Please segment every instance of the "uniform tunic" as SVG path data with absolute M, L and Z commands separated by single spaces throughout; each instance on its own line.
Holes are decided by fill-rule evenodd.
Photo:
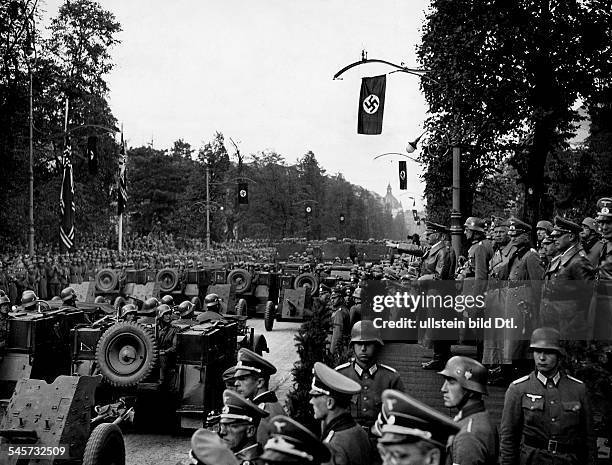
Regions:
M 587 311 L 591 298 L 592 287 L 588 284 L 593 281 L 595 276 L 595 269 L 588 260 L 581 246 L 576 244 L 554 258 L 546 271 L 544 277 L 540 315 L 542 326 L 548 326 L 558 329 L 561 334 L 561 339 L 572 339 L 585 340 L 587 333 Z
M 357 382 L 361 385 L 361 392 L 353 396 L 351 404 L 351 415 L 360 426 L 371 427 L 374 423 L 382 407 L 382 392 L 386 389 L 392 389 L 404 392 L 405 390 L 402 380 L 396 370 L 385 365 L 376 363 L 366 370 L 362 368 L 356 361 L 351 361 L 336 367 L 337 371 L 351 379 Z
M 454 437 L 447 462 L 448 465 L 454 464 L 461 465 L 495 465 L 497 462 L 497 432 L 491 422 L 489 414 L 486 410 L 483 401 L 479 402 L 463 409 L 459 413 L 454 419 L 461 427 L 459 433 Z
M 583 382 L 563 373 L 558 373 L 554 378 L 549 380 L 538 372 L 534 371 L 529 375 L 518 379 L 511 384 L 506 393 L 500 428 L 500 465 L 560 465 L 571 464 L 592 465 L 595 459 L 595 443 L 590 405 L 585 386 Z
M 335 465 L 371 465 L 372 451 L 367 433 L 354 420 L 349 413 L 344 413 L 335 418 L 323 427 L 321 436 L 324 444 L 327 444 L 331 451 L 332 455 L 330 464 Z
M 271 434 L 276 431 L 270 420 L 279 415 L 286 415 L 287 413 L 280 403 L 275 393 L 271 391 L 267 391 L 256 396 L 252 399 L 253 403 L 257 404 L 259 407 L 269 413 L 269 416 L 261 419 L 257 431 L 257 443 L 264 445 L 271 436 Z
M 595 300 L 592 303 L 589 331 L 593 333 L 593 339 L 600 340 L 612 340 L 612 241 L 601 242 L 602 245 L 598 262 L 596 280 L 597 280 Z
M 331 318 L 332 324 L 332 332 L 330 346 L 330 350 L 332 354 L 341 353 L 349 339 L 351 330 L 350 321 L 350 312 L 347 306 L 341 303 L 338 307 L 334 307 Z

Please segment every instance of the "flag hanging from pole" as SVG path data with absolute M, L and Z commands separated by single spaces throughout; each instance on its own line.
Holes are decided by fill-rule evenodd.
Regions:
M 63 251 L 68 251 L 72 249 L 74 245 L 75 232 L 74 225 L 75 210 L 74 195 L 73 172 L 71 161 L 71 145 L 68 137 L 66 135 L 63 156 L 63 175 L 60 196 L 60 209 L 61 213 L 60 234 L 60 240 Z
M 121 215 L 125 209 L 127 202 L 128 197 L 127 192 L 126 180 L 125 173 L 127 160 L 125 146 L 123 137 L 123 133 L 121 133 L 121 143 L 119 157 L 119 165 L 118 190 L 118 198 L 117 202 L 118 210 L 118 215 Z
M 399 162 L 399 186 L 400 190 L 406 190 L 407 188 L 407 162 L 402 160 L 400 161 Z
M 239 184 L 238 182 L 238 203 L 241 204 L 247 204 L 249 203 L 248 198 L 248 184 L 244 182 L 240 182 Z
M 382 130 L 386 83 L 386 74 L 379 76 L 362 78 L 358 114 L 358 134 L 367 134 L 372 135 L 381 134 Z

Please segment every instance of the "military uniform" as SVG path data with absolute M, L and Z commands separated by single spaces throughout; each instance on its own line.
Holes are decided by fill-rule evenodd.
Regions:
M 240 465 L 258 465 L 263 463 L 259 458 L 263 453 L 263 446 L 258 443 L 249 446 L 242 449 L 234 454 Z
M 595 444 L 591 422 L 592 418 L 588 396 L 583 382 L 563 373 L 558 372 L 553 379 L 548 379 L 536 370 L 529 375 L 518 379 L 511 384 L 506 393 L 500 429 L 500 465 L 581 464 L 594 464 Z
M 332 331 L 330 345 L 330 351 L 334 354 L 341 353 L 344 348 L 351 329 L 350 322 L 350 312 L 343 300 L 338 304 L 333 306 L 333 310 L 331 318 L 332 324 Z M 340 291 L 335 290 L 332 294 L 332 300 L 338 297 Z
M 199 465 L 240 465 L 235 456 L 223 442 L 216 433 L 203 428 L 196 431 L 192 436 L 190 441 L 191 449 L 189 453 L 191 463 Z
M 463 465 L 495 465 L 497 462 L 497 437 L 496 430 L 491 422 L 489 414 L 485 408 L 484 402 L 480 401 L 463 409 L 455 416 L 454 421 L 458 424 L 461 429 L 456 435 L 452 443 L 450 450 L 450 458 L 452 458 L 452 464 Z
M 351 413 L 354 419 L 361 425 L 368 428 L 373 425 L 380 411 L 382 400 L 382 394 L 385 389 L 392 389 L 400 391 L 405 390 L 402 380 L 396 370 L 388 366 L 382 364 L 376 363 L 368 369 L 364 369 L 354 360 L 341 365 L 335 368 L 338 372 L 360 384 L 361 390 L 358 394 L 354 395 L 351 405 Z
M 328 445 L 331 451 L 332 459 L 329 464 L 338 465 L 371 465 L 372 451 L 368 435 L 364 429 L 356 423 L 351 413 L 343 409 L 332 418 L 327 417 L 322 420 L 322 429 L 321 436 L 323 443 Z M 352 395 L 358 395 L 361 386 L 356 382 L 320 362 L 316 362 L 313 371 L 313 378 L 310 395 L 315 396 L 326 395 L 333 398 L 340 404 L 342 398 L 347 402 Z M 335 410 L 328 410 L 329 414 Z
M 280 403 L 275 393 L 271 391 L 267 391 L 252 398 L 252 401 L 262 409 L 269 413 L 269 417 L 261 419 L 257 432 L 257 439 L 259 443 L 264 444 L 270 436 L 273 430 L 273 426 L 270 422 L 271 418 L 278 415 L 282 415 L 286 414 L 285 410 Z

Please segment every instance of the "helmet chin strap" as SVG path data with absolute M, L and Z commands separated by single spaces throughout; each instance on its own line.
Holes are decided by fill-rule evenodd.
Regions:
M 460 411 L 461 411 L 466 404 L 468 400 L 472 397 L 472 392 L 467 390 L 463 390 L 465 391 L 461 399 L 455 407 Z

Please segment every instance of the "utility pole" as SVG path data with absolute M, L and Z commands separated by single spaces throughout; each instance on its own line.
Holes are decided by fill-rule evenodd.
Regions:
M 209 163 L 207 159 L 206 164 L 206 246 L 207 250 L 210 250 L 210 203 L 209 180 Z
M 459 146 L 453 146 L 452 152 L 453 160 L 452 193 L 451 230 L 451 243 L 457 258 L 461 255 L 461 247 L 463 230 L 461 221 L 460 194 L 460 165 L 461 151 Z

